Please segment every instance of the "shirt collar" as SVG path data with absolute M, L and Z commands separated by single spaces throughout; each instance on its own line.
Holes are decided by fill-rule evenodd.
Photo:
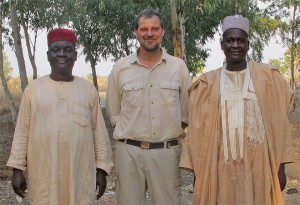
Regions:
M 137 56 L 139 49 L 140 48 L 138 48 L 135 53 L 132 54 L 129 61 L 130 61 L 131 64 L 135 64 L 133 63 L 138 62 L 138 54 Z M 166 52 L 164 52 L 161 48 L 162 54 L 160 63 L 161 61 L 162 63 L 162 60 L 168 61 L 167 60 L 168 57 Z

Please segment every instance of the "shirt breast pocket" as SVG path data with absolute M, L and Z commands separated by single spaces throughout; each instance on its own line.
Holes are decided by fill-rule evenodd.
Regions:
M 88 109 L 86 107 L 78 105 L 73 105 L 73 110 L 72 108 L 73 114 L 73 120 L 77 123 L 83 127 L 87 127 L 89 125 L 88 116 Z
M 122 98 L 122 102 L 129 106 L 133 108 L 136 108 L 141 106 L 144 105 L 144 100 L 143 93 L 144 83 L 131 83 L 129 84 L 125 84 L 123 87 Z
M 180 84 L 175 82 L 163 82 L 165 83 L 160 83 L 160 92 L 161 96 L 162 104 L 168 106 L 172 105 L 173 106 L 179 103 L 179 96 L 180 88 Z

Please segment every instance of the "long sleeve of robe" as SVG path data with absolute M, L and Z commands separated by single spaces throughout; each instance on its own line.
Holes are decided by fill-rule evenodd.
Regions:
M 223 190 L 219 190 L 220 179 L 219 168 L 219 155 L 222 136 L 222 129 L 220 103 L 220 78 L 221 68 L 202 75 L 194 84 L 190 91 L 190 95 L 189 108 L 190 112 L 189 119 L 189 126 L 187 136 L 184 140 L 183 145 L 183 152 L 181 158 L 180 167 L 187 169 L 195 173 L 196 179 L 193 198 L 193 204 L 197 205 L 218 204 L 228 204 L 227 201 L 221 201 L 218 197 Z M 265 129 L 266 141 L 265 151 L 268 155 L 270 169 L 266 175 L 270 177 L 270 187 L 263 193 L 259 195 L 266 195 L 263 198 L 274 205 L 284 203 L 278 180 L 278 172 L 280 163 L 288 163 L 294 161 L 294 152 L 291 135 L 289 129 L 288 114 L 293 93 L 277 69 L 269 65 L 249 62 L 249 67 L 252 81 L 256 92 L 257 100 L 261 110 L 262 120 Z M 254 175 L 252 184 L 256 184 Z M 261 170 L 263 175 L 266 170 Z M 260 204 L 258 202 L 253 204 Z
M 24 171 L 27 170 L 29 199 L 33 205 L 38 204 L 44 205 L 51 204 L 77 205 L 93 204 L 95 200 L 96 174 L 96 168 L 100 168 L 110 173 L 113 165 L 111 147 L 107 131 L 100 107 L 98 94 L 91 82 L 76 77 L 72 82 L 57 82 L 50 79 L 49 76 L 45 76 L 31 82 L 24 92 L 21 103 L 10 156 L 8 161 L 7 166 L 19 169 Z

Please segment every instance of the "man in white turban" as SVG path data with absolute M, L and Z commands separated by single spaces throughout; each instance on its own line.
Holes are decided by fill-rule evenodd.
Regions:
M 221 42 L 221 49 L 225 52 L 226 62 L 223 67 L 201 75 L 190 90 L 189 110 L 193 110 L 189 116 L 189 128 L 184 143 L 180 166 L 193 172 L 196 178 L 194 190 L 193 204 L 228 204 L 232 205 L 245 204 L 261 204 L 268 205 L 285 204 L 281 191 L 285 188 L 286 180 L 284 165 L 293 161 L 294 155 L 288 120 L 288 114 L 293 94 L 280 73 L 274 66 L 246 60 L 246 55 L 249 49 L 249 20 L 239 15 L 225 17 L 223 21 L 223 38 Z

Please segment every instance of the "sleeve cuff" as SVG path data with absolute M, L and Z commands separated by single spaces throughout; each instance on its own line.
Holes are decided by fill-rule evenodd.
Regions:
M 113 163 L 112 162 L 110 163 L 106 164 L 108 163 L 97 163 L 96 166 L 97 168 L 101 168 L 103 170 L 108 174 L 110 174 L 113 167 Z
M 116 116 L 112 116 L 110 119 L 111 124 L 113 127 L 116 126 L 117 120 L 119 116 L 120 115 L 114 115 Z
M 19 166 L 8 162 L 6 165 L 8 167 L 14 168 L 24 171 L 26 171 L 26 167 L 22 166 Z

